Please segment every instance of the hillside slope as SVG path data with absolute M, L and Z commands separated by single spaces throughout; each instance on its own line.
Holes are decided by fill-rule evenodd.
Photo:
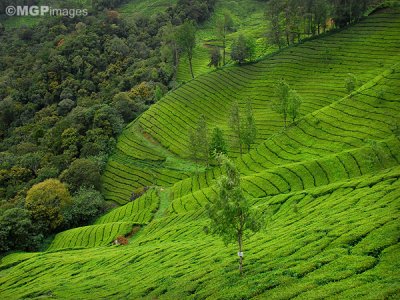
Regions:
M 141 197 L 104 215 L 91 227 L 78 228 L 58 234 L 48 252 L 37 253 L 14 253 L 2 259 L 0 266 L 0 299 L 48 298 L 71 299 L 293 299 L 396 299 L 400 297 L 400 115 L 400 58 L 399 53 L 400 11 L 384 11 L 345 31 L 282 52 L 256 64 L 224 70 L 200 77 L 167 96 L 128 127 L 118 142 L 118 150 L 111 159 L 104 181 L 110 200 L 123 203 L 131 197 L 132 190 L 143 184 L 163 186 L 148 191 Z M 242 99 L 248 93 L 255 97 L 257 120 L 262 135 L 251 151 L 235 161 L 243 174 L 242 186 L 251 203 L 265 214 L 265 229 L 245 241 L 244 276 L 240 276 L 237 267 L 237 250 L 235 245 L 225 246 L 220 239 L 206 234 L 203 229 L 208 223 L 204 208 L 216 192 L 215 179 L 223 172 L 219 167 L 198 172 L 193 164 L 185 165 L 186 145 L 181 140 L 200 113 L 209 113 L 208 122 L 226 127 L 226 117 L 222 109 L 228 109 L 232 99 Z M 271 112 L 268 103 L 273 95 L 270 83 L 283 76 L 305 97 L 303 117 L 286 130 L 281 130 L 281 120 Z M 128 246 L 106 246 L 116 233 L 114 228 L 128 223 L 146 225 L 131 238 Z M 327 43 L 336 48 L 339 40 L 348 48 L 338 52 L 328 68 L 316 58 L 324 55 Z M 347 72 L 353 72 L 364 84 L 348 96 L 342 82 Z M 357 30 L 362 38 L 357 40 Z
M 188 167 L 189 146 L 188 131 L 195 127 L 201 114 L 206 115 L 209 133 L 216 126 L 222 128 L 230 141 L 232 134 L 228 126 L 229 113 L 232 103 L 237 100 L 243 108 L 248 98 L 252 100 L 258 132 L 257 141 L 255 146 L 281 130 L 283 126 L 282 117 L 272 110 L 271 102 L 274 98 L 274 84 L 283 77 L 303 98 L 301 115 L 306 115 L 324 107 L 346 96 L 345 81 L 349 73 L 354 74 L 362 84 L 373 79 L 399 60 L 400 55 L 399 46 L 400 20 L 398 11 L 387 10 L 371 16 L 359 24 L 335 34 L 300 45 L 283 51 L 257 63 L 243 66 L 226 68 L 197 78 L 167 95 L 128 127 L 118 141 L 116 153 L 110 158 L 103 180 L 106 199 L 125 204 L 134 190 L 142 186 L 159 185 L 170 185 L 193 174 L 196 170 L 195 166 Z M 234 157 L 238 155 L 238 149 L 229 144 L 229 155 Z

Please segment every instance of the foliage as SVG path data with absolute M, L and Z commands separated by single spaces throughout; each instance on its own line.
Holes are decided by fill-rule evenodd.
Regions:
M 240 109 L 239 105 L 237 101 L 236 101 L 232 104 L 229 121 L 229 125 L 234 135 L 234 145 L 239 147 L 240 151 L 240 154 L 242 154 L 242 129 L 240 113 Z
M 278 113 L 282 114 L 284 121 L 284 126 L 286 129 L 286 122 L 288 113 L 289 103 L 290 87 L 288 83 L 284 80 L 280 80 L 275 86 L 275 93 L 276 99 L 273 103 L 273 104 L 272 108 Z
M 221 40 L 222 42 L 222 48 L 223 52 L 222 59 L 222 64 L 225 65 L 226 63 L 226 46 L 227 48 L 226 41 L 227 33 L 233 28 L 234 24 L 231 14 L 227 11 L 225 11 L 222 18 L 217 20 L 216 28 L 216 32 L 217 38 Z
M 241 127 L 242 135 L 241 133 L 243 145 L 247 146 L 248 153 L 250 150 L 251 145 L 255 143 L 256 138 L 257 134 L 257 130 L 255 122 L 253 110 L 251 101 L 249 98 L 246 103 L 246 110 L 244 119 L 241 123 L 242 129 Z
M 36 226 L 46 232 L 51 232 L 57 230 L 62 225 L 64 218 L 64 210 L 73 202 L 66 186 L 57 179 L 48 179 L 33 186 L 27 193 L 25 204 L 25 208 L 31 212 L 33 220 Z
M 180 47 L 182 51 L 186 54 L 189 61 L 189 66 L 192 77 L 193 79 L 194 77 L 192 62 L 194 51 L 196 44 L 196 27 L 193 21 L 185 21 L 178 29 L 176 36 L 178 46 Z
M 91 160 L 87 159 L 75 159 L 71 164 L 68 169 L 63 172 L 60 177 L 61 181 L 67 183 L 68 187 L 70 191 L 74 192 L 78 191 L 80 187 L 94 187 L 99 190 L 100 186 L 100 175 L 99 168 L 96 163 Z
M 299 110 L 302 102 L 302 98 L 300 96 L 294 89 L 290 90 L 288 98 L 288 114 L 292 119 L 293 123 L 295 120 L 299 115 Z
M 63 214 L 64 216 L 64 223 L 66 227 L 75 227 L 84 226 L 91 223 L 98 217 L 105 212 L 107 207 L 103 197 L 100 192 L 91 188 L 85 187 L 81 187 L 73 197 L 72 200 L 72 204 L 67 208 Z
M 129 93 L 125 92 L 121 92 L 117 94 L 113 97 L 113 99 L 112 106 L 115 108 L 122 117 L 124 121 L 124 122 L 128 122 L 136 118 L 140 112 L 144 110 L 144 104 L 141 102 L 131 98 Z
M 269 23 L 268 36 L 270 42 L 280 48 L 285 44 L 284 39 L 288 45 L 293 44 L 297 38 L 297 42 L 301 42 L 301 34 L 314 36 L 334 27 L 340 28 L 352 23 L 359 21 L 367 10 L 374 5 L 378 5 L 381 1 L 364 0 L 360 1 L 334 0 L 287 0 L 283 1 L 277 0 L 269 0 L 266 15 Z
M 245 63 L 243 62 L 251 60 L 254 56 L 255 52 L 255 43 L 253 39 L 248 37 L 246 37 L 243 35 L 239 35 L 238 39 L 233 42 L 231 48 L 231 57 L 232 59 L 240 64 Z
M 232 161 L 222 155 L 220 158 L 223 166 L 226 170 L 226 175 L 222 175 L 218 181 L 218 196 L 215 202 L 207 207 L 208 215 L 210 219 L 210 229 L 211 233 L 218 235 L 222 238 L 225 244 L 238 242 L 238 247 L 239 253 L 242 253 L 243 247 L 243 239 L 244 235 L 250 232 L 254 233 L 260 230 L 262 222 L 261 217 L 251 206 L 249 202 L 246 198 L 240 186 L 240 173 Z M 239 255 L 240 263 L 240 273 L 242 273 L 242 254 Z
M 25 209 L 19 208 L 11 208 L 7 210 L 0 214 L 0 253 L 5 252 L 11 250 L 20 250 L 29 251 L 36 250 L 41 240 L 42 236 L 37 234 L 37 230 L 31 220 L 29 211 Z
M 215 127 L 213 130 L 210 144 L 209 151 L 211 157 L 215 158 L 222 154 L 227 154 L 227 147 L 223 131 L 219 127 Z
M 345 87 L 347 92 L 350 93 L 354 91 L 358 86 L 358 81 L 355 75 L 351 73 L 349 73 L 345 79 Z
M 207 164 L 208 164 L 209 150 L 209 144 L 207 134 L 207 125 L 205 116 L 201 115 L 198 121 L 197 125 L 195 129 L 189 130 L 189 146 L 191 154 L 193 160 L 197 161 L 201 160 Z
M 221 55 L 220 51 L 218 47 L 214 47 L 210 52 L 210 61 L 208 65 L 210 67 L 215 66 L 213 67 L 218 68 L 221 64 Z

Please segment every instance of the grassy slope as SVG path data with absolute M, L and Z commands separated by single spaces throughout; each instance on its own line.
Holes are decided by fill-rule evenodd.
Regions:
M 273 85 L 279 79 L 283 77 L 294 87 L 303 98 L 301 114 L 306 115 L 324 107 L 346 95 L 344 82 L 349 72 L 354 73 L 363 84 L 373 79 L 399 60 L 398 38 L 400 31 L 400 25 L 398 14 L 387 12 L 374 15 L 357 25 L 342 32 L 287 49 L 260 62 L 240 67 L 231 67 L 199 77 L 167 95 L 126 129 L 117 144 L 117 151 L 111 158 L 104 176 L 104 188 L 107 199 L 121 203 L 125 203 L 134 189 L 144 185 L 171 185 L 183 178 L 187 177 L 195 170 L 195 166 L 187 167 L 188 145 L 188 129 L 194 128 L 200 114 L 205 114 L 210 132 L 214 126 L 221 126 L 229 140 L 231 133 L 227 125 L 231 103 L 236 100 L 243 106 L 247 98 L 252 98 L 258 132 L 257 145 L 282 129 L 282 118 L 271 109 L 271 101 L 274 97 Z M 230 144 L 229 155 L 237 156 L 238 149 Z
M 267 198 L 261 206 L 268 213 L 266 230 L 250 238 L 245 245 L 245 277 L 239 278 L 234 246 L 224 247 L 220 240 L 204 234 L 202 227 L 207 224 L 201 213 L 174 214 L 154 221 L 127 247 L 107 247 L 82 250 L 7 257 L 2 266 L 0 281 L 0 296 L 7 299 L 44 297 L 96 299 L 100 298 L 193 299 L 238 299 L 242 298 L 279 299 L 295 298 L 302 299 L 315 299 L 328 296 L 344 299 L 357 298 L 382 299 L 399 296 L 399 225 L 400 169 L 398 167 L 372 176 L 341 182 L 322 191 L 309 190 Z M 16 266 L 7 269 L 7 264 Z
M 266 8 L 266 3 L 255 0 L 244 0 L 240 1 L 217 1 L 213 16 L 204 24 L 200 26 L 197 32 L 197 45 L 193 59 L 193 69 L 195 77 L 213 70 L 207 66 L 210 60 L 209 56 L 210 46 L 222 46 L 221 42 L 217 40 L 216 32 L 215 28 L 218 20 L 222 18 L 225 11 L 231 14 L 234 24 L 234 31 L 227 34 L 227 49 L 226 62 L 231 64 L 230 55 L 230 47 L 233 40 L 242 34 L 255 39 L 256 43 L 256 57 L 261 56 L 275 49 L 274 47 L 268 47 L 265 38 L 267 23 L 264 16 Z M 179 82 L 189 81 L 191 78 L 187 57 L 183 56 L 180 61 L 177 78 Z
M 372 26 L 371 18 L 357 27 L 325 39 L 292 49 L 297 57 L 311 49 L 317 57 L 322 51 L 319 45 L 355 37 L 351 30 L 365 30 L 364 48 L 376 49 L 378 54 L 347 45 L 348 55 L 357 49 L 359 60 L 350 67 L 356 72 L 358 64 L 364 67 L 365 75 L 360 75 L 365 85 L 349 97 L 339 98 L 344 92 L 333 93 L 332 101 L 323 101 L 297 124 L 286 131 L 275 134 L 237 161 L 244 175 L 243 186 L 255 205 L 265 212 L 266 228 L 245 242 L 245 278 L 238 277 L 235 246 L 225 247 L 219 240 L 203 233 L 203 226 L 207 224 L 202 207 L 209 199 L 208 193 L 219 170 L 209 171 L 187 179 L 162 192 L 157 205 L 160 209 L 153 220 L 125 247 L 103 247 L 80 250 L 31 254 L 14 254 L 4 258 L 0 267 L 0 296 L 7 299 L 44 297 L 73 298 L 120 298 L 177 299 L 182 298 L 239 299 L 243 298 L 276 299 L 313 299 L 328 297 L 341 299 L 362 298 L 377 299 L 396 298 L 400 296 L 399 280 L 400 226 L 400 160 L 399 121 L 400 67 L 392 64 L 399 61 L 398 56 L 380 58 L 381 53 L 396 53 L 398 42 L 398 15 L 384 14 L 372 17 L 374 21 L 381 20 L 380 26 Z M 100 219 L 99 223 L 125 221 L 152 204 L 151 200 L 141 209 L 139 204 L 129 204 Z M 166 155 L 173 155 L 153 140 L 150 148 Z M 306 91 L 306 84 L 291 77 L 291 82 Z M 277 63 L 281 57 L 275 56 L 262 63 L 266 65 Z M 259 65 L 254 65 L 235 70 L 229 77 Z M 131 151 L 130 155 L 139 161 L 143 151 Z M 378 35 L 373 28 L 381 32 L 380 51 L 375 41 Z M 324 85 L 334 92 L 336 80 Z M 369 54 L 370 69 L 361 56 Z M 304 66 L 306 73 L 303 80 L 312 74 L 311 69 Z M 292 64 L 289 53 L 283 52 L 282 56 Z M 345 69 L 350 60 L 343 58 L 342 65 Z M 285 72 L 285 67 L 276 67 L 276 72 Z M 321 72 L 320 66 L 316 63 L 314 73 Z M 333 71 L 337 74 L 339 67 L 332 64 Z M 229 74 L 225 71 L 218 74 L 223 78 Z M 163 161 L 152 153 L 152 160 Z M 211 81 L 218 78 L 214 72 Z

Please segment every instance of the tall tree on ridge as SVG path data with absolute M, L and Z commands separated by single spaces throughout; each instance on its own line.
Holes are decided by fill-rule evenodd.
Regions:
M 252 105 L 251 101 L 252 100 L 248 99 L 246 105 L 246 112 L 244 120 L 242 122 L 242 136 L 243 144 L 247 146 L 247 150 L 250 151 L 250 146 L 254 143 L 256 138 L 257 132 Z
M 222 175 L 218 181 L 219 194 L 215 202 L 206 207 L 210 221 L 210 230 L 212 234 L 221 236 L 225 244 L 237 242 L 238 247 L 239 265 L 239 271 L 242 276 L 243 270 L 243 239 L 246 233 L 256 233 L 261 229 L 262 223 L 262 218 L 258 211 L 252 208 L 245 196 L 240 185 L 240 174 L 234 163 L 225 156 L 221 154 L 219 158 L 223 167 L 226 171 L 226 175 Z
M 240 151 L 240 155 L 242 155 L 243 150 L 242 149 L 242 131 L 240 114 L 240 110 L 239 105 L 237 101 L 235 101 L 232 106 L 231 108 L 231 112 L 230 116 L 229 125 L 231 128 L 233 132 L 234 136 L 234 142 L 236 146 L 238 146 Z
M 216 27 L 217 27 L 217 36 L 221 41 L 222 39 L 222 47 L 223 49 L 222 62 L 224 66 L 226 63 L 226 36 L 228 31 L 233 25 L 233 21 L 231 16 L 229 12 L 225 11 L 222 19 L 218 19 Z
M 190 21 L 186 20 L 179 28 L 177 34 L 177 40 L 178 44 L 182 50 L 182 51 L 186 53 L 188 58 L 190 71 L 191 73 L 192 78 L 194 78 L 193 68 L 192 63 L 193 56 L 195 47 L 196 47 L 196 27 L 193 21 Z

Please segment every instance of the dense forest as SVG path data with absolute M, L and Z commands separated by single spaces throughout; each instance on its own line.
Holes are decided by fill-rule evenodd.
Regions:
M 131 22 L 121 19 L 117 11 L 111 9 L 119 5 L 119 1 L 95 1 L 89 17 L 81 18 L 47 18 L 33 28 L 23 26 L 15 30 L 3 30 L 0 37 L 0 139 L 0 216 L 0 251 L 15 249 L 35 249 L 43 237 L 63 229 L 86 224 L 108 208 L 100 192 L 100 176 L 109 155 L 114 147 L 116 138 L 125 124 L 131 121 L 174 86 L 175 60 L 168 43 L 169 30 L 180 25 L 187 18 L 199 23 L 208 18 L 213 8 L 213 1 L 180 1 L 165 12 L 152 17 L 140 16 Z M 29 197 L 39 197 L 43 202 L 30 205 Z M 21 4 L 35 4 L 35 1 L 21 1 Z
M 176 75 L 179 56 L 186 51 L 184 39 L 188 30 L 200 25 L 210 17 L 216 0 L 180 0 L 164 12 L 150 17 L 141 15 L 129 21 L 121 17 L 116 8 L 125 1 L 94 0 L 88 17 L 63 18 L 59 17 L 45 18 L 35 27 L 22 26 L 14 30 L 6 30 L 4 25 L 0 25 L 0 251 L 37 249 L 44 238 L 65 229 L 90 223 L 93 219 L 110 208 L 111 204 L 105 202 L 101 193 L 100 178 L 110 154 L 123 127 L 138 116 L 170 90 L 178 86 Z M 360 19 L 374 1 L 313 0 L 291 1 L 269 0 L 264 22 L 270 24 L 269 31 L 265 33 L 269 42 L 280 47 L 301 41 L 300 36 L 321 34 L 328 29 L 343 27 Z M 232 51 L 232 59 L 240 63 L 247 61 L 245 41 L 240 36 Z M 1 12 L 8 4 L 33 5 L 39 3 L 35 0 L 3 1 L 0 7 Z M 218 61 L 212 65 L 220 66 Z

